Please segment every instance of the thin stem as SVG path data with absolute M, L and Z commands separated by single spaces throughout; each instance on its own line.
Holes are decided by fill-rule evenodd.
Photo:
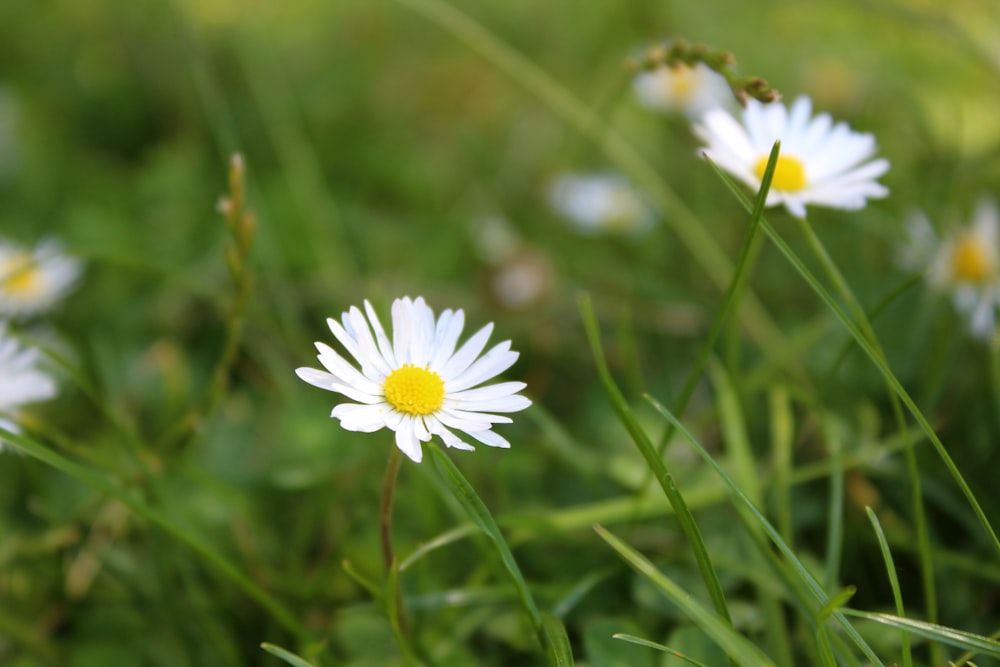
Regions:
M 394 590 L 394 601 L 386 600 L 387 606 L 395 603 L 395 611 L 402 642 L 406 649 L 407 625 L 401 590 L 398 584 L 398 567 L 395 557 L 392 539 L 392 512 L 394 492 L 402 458 L 402 451 L 393 444 L 384 477 L 379 512 L 380 541 L 384 565 L 387 577 L 397 585 L 391 586 Z

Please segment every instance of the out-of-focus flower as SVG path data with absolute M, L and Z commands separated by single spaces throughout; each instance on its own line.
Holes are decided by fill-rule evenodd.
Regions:
M 64 254 L 60 245 L 52 240 L 45 240 L 32 249 L 0 240 L 0 316 L 11 317 L 32 315 L 47 310 L 73 287 L 83 269 L 79 261 Z
M 671 66 L 662 66 L 640 72 L 633 78 L 633 86 L 638 102 L 646 108 L 663 113 L 681 112 L 692 118 L 697 118 L 710 109 L 731 105 L 735 99 L 725 78 L 702 63 L 696 63 L 693 67 L 682 63 Z
M 520 251 L 510 255 L 503 261 L 496 264 L 489 280 L 489 289 L 492 297 L 505 308 L 514 311 L 527 309 L 539 304 L 552 294 L 557 281 L 555 270 L 547 254 L 524 246 Z
M 392 339 L 387 335 L 370 303 L 365 301 L 365 315 L 355 306 L 341 316 L 341 323 L 329 317 L 328 324 L 335 337 L 360 366 L 360 370 L 327 345 L 317 341 L 318 358 L 326 371 L 302 367 L 295 371 L 301 379 L 322 389 L 337 392 L 356 402 L 336 405 L 331 415 L 348 431 L 373 432 L 386 427 L 395 432 L 396 446 L 416 463 L 423 457 L 421 444 L 437 434 L 448 447 L 469 450 L 475 449 L 453 433 L 460 430 L 485 445 L 507 448 L 511 444 L 491 429 L 495 423 L 511 423 L 511 418 L 491 413 L 508 413 L 523 410 L 532 403 L 519 393 L 526 385 L 520 381 L 478 386 L 512 366 L 519 354 L 510 350 L 510 341 L 501 342 L 480 357 L 494 325 L 487 324 L 456 350 L 464 325 L 464 311 L 446 309 L 436 318 L 421 296 L 414 300 L 407 297 L 392 302 Z
M 56 395 L 56 383 L 50 376 L 38 368 L 40 354 L 37 349 L 24 347 L 8 333 L 6 322 L 0 321 L 0 427 L 13 432 L 19 432 L 16 420 L 20 408 L 26 404 L 50 399 Z M 0 450 L 4 447 L 0 438 Z
M 956 309 L 964 316 L 969 318 L 969 329 L 973 336 L 983 339 L 992 338 L 996 333 L 996 313 L 1000 299 L 1000 214 L 994 201 L 984 198 L 978 203 L 970 225 L 955 230 L 939 241 L 929 219 L 921 212 L 913 212 L 907 224 L 908 241 L 899 253 L 898 262 L 907 269 L 927 271 L 927 281 L 935 290 L 952 293 Z
M 638 233 L 646 230 L 652 225 L 654 218 L 651 209 L 625 179 L 615 174 L 564 174 L 557 177 L 551 182 L 548 192 L 550 206 L 574 225 L 581 233 L 589 235 L 605 232 Z
M 888 170 L 889 162 L 883 158 L 871 160 L 877 150 L 874 135 L 855 132 L 844 122 L 836 123 L 825 113 L 812 117 L 811 99 L 804 96 L 797 99 L 790 110 L 780 103 L 763 104 L 751 99 L 742 115 L 742 123 L 723 109 L 709 110 L 695 127 L 695 133 L 708 144 L 702 151 L 716 164 L 753 188 L 759 188 L 774 141 L 781 140 L 781 149 L 766 204 L 772 206 L 783 204 L 793 216 L 805 218 L 807 204 L 850 210 L 864 208 L 868 199 L 886 197 L 889 190 L 875 180 Z

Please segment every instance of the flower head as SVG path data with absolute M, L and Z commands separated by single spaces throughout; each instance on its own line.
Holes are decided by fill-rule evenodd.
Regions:
M 868 199 L 886 197 L 889 190 L 875 180 L 888 171 L 889 163 L 884 159 L 869 160 L 876 154 L 874 135 L 854 132 L 844 122 L 836 123 L 825 113 L 812 117 L 810 99 L 804 96 L 797 99 L 790 109 L 779 103 L 764 104 L 750 99 L 741 122 L 722 109 L 707 111 L 694 131 L 707 145 L 703 152 L 717 164 L 753 188 L 759 188 L 773 144 L 780 139 L 781 148 L 766 204 L 771 207 L 782 203 L 793 216 L 805 218 L 807 204 L 850 210 L 863 208 Z
M 53 379 L 37 367 L 40 352 L 36 349 L 25 348 L 7 332 L 6 323 L 0 321 L 0 426 L 11 431 L 18 431 L 15 421 L 17 412 L 23 405 L 52 398 L 56 393 L 56 385 Z
M 994 201 L 983 198 L 976 207 L 971 224 L 953 231 L 942 239 L 938 239 L 930 222 L 923 213 L 914 213 L 907 224 L 908 242 L 900 254 L 900 262 L 906 269 L 927 270 L 927 281 L 935 290 L 952 292 L 956 309 L 969 318 L 970 330 L 975 337 L 984 339 L 991 338 L 996 332 L 996 311 L 1000 301 L 1000 214 Z
M 633 78 L 633 86 L 638 102 L 646 108 L 663 113 L 681 111 L 690 117 L 695 118 L 712 108 L 724 106 L 735 99 L 724 77 L 712 70 L 703 63 L 697 63 L 693 66 L 679 63 L 671 66 L 660 66 L 653 69 L 640 72 Z
M 57 242 L 49 240 L 41 242 L 34 250 L 0 240 L 0 316 L 26 316 L 46 310 L 67 293 L 73 286 L 81 272 L 80 262 L 63 254 L 60 246 Z
M 464 311 L 446 309 L 436 318 L 423 299 L 405 297 L 392 302 L 392 339 L 387 335 L 369 301 L 364 301 L 365 313 L 355 306 L 342 315 L 340 322 L 329 317 L 328 324 L 335 337 L 359 365 L 359 369 L 326 344 L 317 341 L 318 359 L 326 370 L 300 368 L 295 371 L 300 378 L 317 387 L 342 394 L 354 402 L 337 404 L 331 414 L 348 431 L 372 432 L 385 428 L 395 431 L 395 441 L 400 450 L 417 463 L 423 458 L 421 444 L 437 434 L 447 446 L 467 450 L 475 449 L 452 432 L 460 430 L 485 445 L 506 448 L 511 444 L 491 429 L 495 423 L 511 423 L 511 418 L 491 413 L 512 413 L 529 407 L 531 401 L 517 393 L 527 385 L 519 381 L 478 386 L 512 366 L 519 354 L 510 350 L 510 341 L 501 342 L 480 357 L 493 327 L 492 322 L 478 331 L 460 347 L 456 347 L 464 326 Z
M 594 234 L 602 232 L 640 232 L 650 227 L 654 219 L 651 210 L 624 178 L 615 174 L 563 174 L 553 180 L 548 191 L 549 203 L 554 210 L 567 219 L 583 234 Z

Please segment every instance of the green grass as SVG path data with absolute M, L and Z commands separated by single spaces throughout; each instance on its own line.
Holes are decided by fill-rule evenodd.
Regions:
M 49 314 L 18 325 L 21 339 L 44 348 L 61 394 L 24 412 L 0 464 L 0 663 L 14 667 L 193 666 L 578 665 L 592 667 L 695 665 L 1000 665 L 1000 499 L 994 491 L 1000 460 L 998 343 L 973 340 L 949 301 L 894 262 L 909 211 L 922 208 L 941 230 L 967 219 L 979 195 L 1000 195 L 1000 69 L 991 53 L 1000 16 L 988 1 L 960 0 L 945 12 L 918 0 L 653 3 L 638 0 L 548 3 L 421 0 L 264 3 L 207 0 L 0 2 L 0 84 L 17 106 L 13 144 L 0 134 L 0 235 L 29 243 L 52 235 L 87 263 L 79 288 Z M 524 381 L 534 405 L 498 429 L 513 447 L 462 452 L 429 445 L 421 465 L 403 459 L 392 497 L 392 565 L 383 565 L 380 500 L 392 435 L 344 432 L 328 414 L 337 397 L 299 382 L 293 369 L 314 364 L 313 340 L 332 341 L 324 321 L 369 298 L 386 321 L 391 300 L 422 294 L 434 309 L 464 308 L 469 331 L 491 322 L 522 356 L 504 378 Z M 626 60 L 671 36 L 734 53 L 738 76 L 762 76 L 789 100 L 809 93 L 816 108 L 876 136 L 892 195 L 853 213 L 812 207 L 801 225 L 780 209 L 754 209 L 755 196 L 699 156 L 687 120 L 644 111 L 632 99 Z M 562 171 L 620 171 L 645 194 L 658 220 L 645 236 L 580 236 L 546 206 L 546 184 Z M 545 287 L 529 306 L 505 306 L 492 287 L 499 270 L 475 231 L 495 215 L 507 219 L 518 258 L 543 271 Z M 248 221 L 216 213 L 234 151 L 245 158 Z

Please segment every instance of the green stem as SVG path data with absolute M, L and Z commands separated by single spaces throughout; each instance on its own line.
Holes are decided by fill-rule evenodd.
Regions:
M 385 571 L 391 582 L 396 585 L 391 586 L 394 594 L 390 596 L 392 600 L 386 599 L 386 605 L 395 604 L 395 618 L 404 641 L 404 648 L 409 648 L 405 641 L 408 631 L 408 625 L 406 619 L 401 590 L 398 584 L 398 566 L 394 552 L 392 536 L 392 515 L 394 491 L 403 456 L 401 450 L 393 443 L 384 476 L 379 508 L 379 529 L 381 549 Z

